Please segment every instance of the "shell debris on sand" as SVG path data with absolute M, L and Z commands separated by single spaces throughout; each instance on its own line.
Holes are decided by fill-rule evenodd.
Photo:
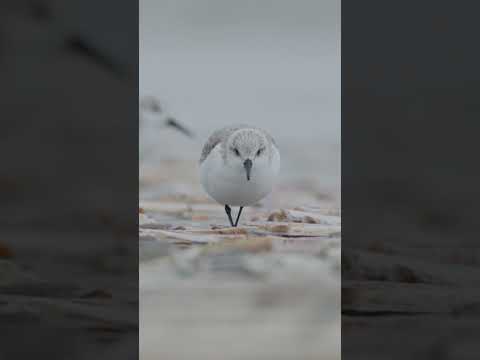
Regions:
M 329 196 L 317 197 L 318 191 L 292 183 L 286 186 L 280 184 L 271 201 L 244 209 L 244 216 L 238 227 L 230 227 L 223 207 L 206 197 L 198 185 L 193 160 L 188 170 L 185 162 L 164 162 L 156 169 L 152 166 L 148 178 L 140 187 L 140 206 L 144 212 L 139 217 L 140 246 L 141 252 L 139 273 L 140 289 L 140 354 L 141 359 L 174 358 L 223 359 L 227 358 L 250 359 L 282 359 L 303 358 L 340 359 L 340 265 L 341 223 L 340 211 Z M 158 346 L 159 332 L 169 337 L 162 346 Z M 201 347 L 202 354 L 195 353 Z
M 272 251 L 273 247 L 273 239 L 268 237 L 252 237 L 244 239 L 226 239 L 220 242 L 211 244 L 203 248 L 205 252 L 210 254 L 215 253 L 223 253 L 227 251 L 239 251 L 243 252 L 252 253 L 267 252 Z
M 322 214 L 317 212 L 300 210 L 292 210 L 280 209 L 279 211 L 275 211 L 270 214 L 267 219 L 269 221 L 285 222 L 308 223 L 314 224 L 333 225 L 340 225 L 340 220 L 338 216 L 334 216 L 327 214 Z
M 265 226 L 264 228 L 274 233 L 288 233 L 290 230 L 290 226 L 287 224 L 276 224 L 278 225 L 269 226 Z
M 341 227 L 337 226 L 329 226 L 317 224 L 303 223 L 279 222 L 259 222 L 257 223 L 249 223 L 249 225 L 254 225 L 259 230 L 268 233 L 283 234 L 284 236 L 295 237 L 322 237 L 320 236 L 328 237 L 338 233 Z
M 209 230 L 193 230 L 192 232 L 200 234 L 210 234 L 229 235 L 248 235 L 248 232 L 246 228 L 239 227 L 235 227 L 221 228 L 216 227 Z
M 222 234 L 194 233 L 186 231 L 170 231 L 158 229 L 146 229 L 142 232 L 145 234 L 148 234 L 160 241 L 167 241 L 176 244 L 200 244 L 215 243 L 221 241 L 225 239 L 245 239 L 247 235 L 237 234 Z

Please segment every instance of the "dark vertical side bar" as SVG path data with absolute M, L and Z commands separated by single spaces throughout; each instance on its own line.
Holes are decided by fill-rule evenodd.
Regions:
M 138 15 L 138 1 L 20 1 L 4 1 L 0 6 L 0 114 L 2 128 L 0 132 L 0 325 L 0 358 L 99 359 L 138 359 Z
M 428 359 L 473 358 L 478 355 L 479 312 L 478 281 L 480 277 L 480 250 L 478 231 L 479 195 L 478 136 L 480 132 L 480 59 L 477 41 L 479 30 L 477 11 L 470 2 L 422 2 L 412 1 L 392 2 L 343 0 L 342 5 L 342 325 L 342 359 Z

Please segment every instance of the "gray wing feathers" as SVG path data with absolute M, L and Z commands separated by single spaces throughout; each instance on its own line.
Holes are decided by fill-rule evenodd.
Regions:
M 203 148 L 200 159 L 201 164 L 208 156 L 213 149 L 233 132 L 245 126 L 243 125 L 238 125 L 236 126 L 231 126 L 222 128 L 215 131 L 212 134 L 208 139 Z

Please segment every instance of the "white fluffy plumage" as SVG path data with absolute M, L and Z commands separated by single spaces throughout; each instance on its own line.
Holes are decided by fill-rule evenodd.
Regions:
M 222 205 L 237 206 L 243 207 L 254 204 L 266 196 L 271 192 L 280 168 L 280 153 L 274 139 L 264 130 L 246 125 L 239 125 L 222 128 L 212 134 L 204 145 L 200 160 L 200 168 L 201 182 L 205 190 L 211 197 Z M 251 171 L 247 171 L 247 167 L 251 167 Z

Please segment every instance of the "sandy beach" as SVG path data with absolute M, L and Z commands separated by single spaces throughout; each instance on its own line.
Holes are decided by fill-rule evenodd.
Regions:
M 209 199 L 199 183 L 198 160 L 195 156 L 199 149 L 197 141 L 187 139 L 167 128 L 159 137 L 169 139 L 170 145 L 177 139 L 181 144 L 182 154 L 176 158 L 171 146 L 164 148 L 161 140 L 152 158 L 144 159 L 140 171 L 139 239 L 140 269 L 140 358 L 211 359 L 340 359 L 340 289 L 341 221 L 338 172 L 331 166 L 322 174 L 321 167 L 312 170 L 306 162 L 295 161 L 305 144 L 292 142 L 285 150 L 285 169 L 296 169 L 289 174 L 283 172 L 272 194 L 254 207 L 246 208 L 240 225 L 236 228 L 229 227 L 223 207 Z M 335 158 L 335 147 L 322 149 L 309 144 L 312 154 L 323 154 L 324 158 Z
M 142 0 L 140 6 L 140 97 L 153 96 L 160 100 L 167 113 L 180 121 L 196 135 L 191 140 L 168 128 L 158 132 L 154 149 L 140 163 L 140 231 L 140 359 L 340 359 L 340 259 L 341 237 L 340 188 L 340 7 L 337 1 L 318 2 L 310 1 L 244 2 L 210 0 L 203 2 Z M 245 123 L 264 128 L 276 138 L 282 156 L 281 173 L 273 192 L 256 206 L 245 208 L 239 228 L 230 228 L 222 206 L 213 202 L 201 188 L 198 170 L 198 159 L 204 140 L 217 128 L 236 123 Z M 140 130 L 140 148 L 144 145 Z

